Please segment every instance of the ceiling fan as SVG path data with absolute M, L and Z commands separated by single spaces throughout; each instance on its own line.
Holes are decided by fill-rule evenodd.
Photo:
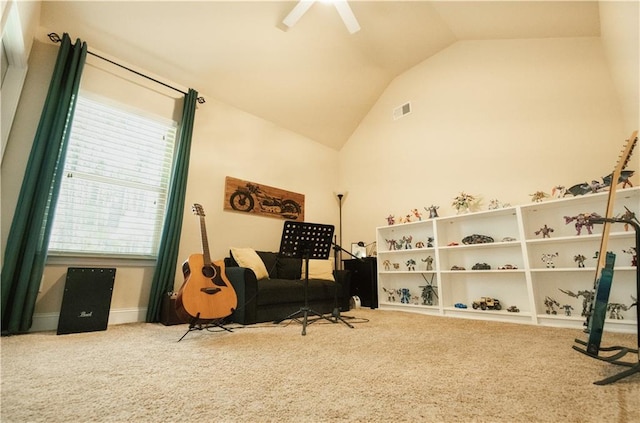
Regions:
M 334 4 L 348 31 L 351 34 L 358 32 L 361 28 L 356 18 L 346 0 L 333 0 L 329 2 Z M 283 24 L 288 28 L 293 27 L 309 9 L 317 0 L 299 0 L 295 7 L 291 11 L 283 20 Z

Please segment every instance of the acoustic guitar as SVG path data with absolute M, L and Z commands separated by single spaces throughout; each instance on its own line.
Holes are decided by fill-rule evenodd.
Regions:
M 602 220 L 603 226 L 603 232 L 598 257 L 594 287 L 595 295 L 587 313 L 587 324 L 589 335 L 586 352 L 591 355 L 597 356 L 600 348 L 606 314 L 606 310 L 613 277 L 613 269 L 615 261 L 615 254 L 607 251 L 607 245 L 610 232 L 611 222 L 606 220 L 613 218 L 613 210 L 615 202 L 616 190 L 622 170 L 624 170 L 627 165 L 637 141 L 637 131 L 634 131 L 630 138 L 627 140 L 620 157 L 612 174 L 606 210 L 606 214 Z
M 211 261 L 204 217 L 205 215 L 203 207 L 199 204 L 194 204 L 192 208 L 194 213 L 200 218 L 200 223 L 203 254 L 192 254 L 183 264 L 182 268 L 185 279 L 177 295 L 176 302 L 176 310 L 179 316 L 188 321 L 221 319 L 231 315 L 237 306 L 237 297 L 234 289 L 226 276 L 223 261 Z

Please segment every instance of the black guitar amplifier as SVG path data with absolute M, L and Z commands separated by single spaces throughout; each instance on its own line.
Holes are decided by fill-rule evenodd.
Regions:
M 177 314 L 176 307 L 176 293 L 168 293 L 163 296 L 161 305 L 161 309 L 160 322 L 165 326 L 181 324 L 189 322 Z
M 83 268 L 69 267 L 67 273 L 65 287 L 57 330 L 57 335 L 64 334 L 106 330 L 108 322 L 111 301 L 116 270 L 115 268 Z

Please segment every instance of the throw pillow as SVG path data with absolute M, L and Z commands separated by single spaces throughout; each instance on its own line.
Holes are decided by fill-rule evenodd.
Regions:
M 257 280 L 268 279 L 269 275 L 264 263 L 253 248 L 240 248 L 232 247 L 230 252 L 240 267 L 245 267 L 251 269 L 255 274 Z
M 309 259 L 309 279 L 320 279 L 324 280 L 335 281 L 333 274 L 333 261 L 331 260 Z M 301 279 L 305 279 L 306 267 L 306 263 L 303 259 L 302 264 Z
M 277 274 L 277 262 L 278 258 L 277 253 L 271 252 L 256 251 L 257 255 L 260 257 L 266 268 L 270 279 L 276 279 L 278 275 Z
M 277 264 L 277 275 L 279 279 L 297 280 L 301 279 L 301 268 L 303 260 L 299 258 L 278 257 Z

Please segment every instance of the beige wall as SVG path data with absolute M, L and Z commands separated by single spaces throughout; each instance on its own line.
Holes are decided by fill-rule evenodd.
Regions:
M 344 242 L 373 241 L 376 227 L 386 225 L 386 215 L 406 215 L 412 209 L 438 205 L 441 216 L 454 214 L 452 199 L 462 191 L 482 197 L 485 210 L 489 201 L 496 198 L 514 205 L 530 203 L 530 194 L 536 191 L 550 192 L 557 183 L 569 186 L 610 174 L 625 139 L 629 135 L 624 129 L 621 108 L 604 55 L 602 44 L 598 38 L 572 39 L 511 40 L 458 42 L 395 79 L 380 98 L 341 152 L 341 183 L 349 193 L 344 205 Z M 414 112 L 396 121 L 392 120 L 392 108 L 411 101 Z
M 337 225 L 338 207 L 334 194 L 338 183 L 338 152 L 334 150 L 251 115 L 216 101 L 201 92 L 208 102 L 198 105 L 194 128 L 184 221 L 175 281 L 176 289 L 183 283 L 180 264 L 189 254 L 202 252 L 199 222 L 191 212 L 191 204 L 201 203 L 205 210 L 211 256 L 215 260 L 226 256 L 231 246 L 247 247 L 275 251 L 279 248 L 283 220 L 222 211 L 225 176 L 232 176 L 304 194 L 305 198 L 305 216 L 307 221 Z M 68 266 L 117 266 L 110 318 L 110 323 L 144 320 L 154 262 L 140 262 L 64 259 L 52 257 L 45 271 L 41 291 L 37 301 L 33 330 L 55 329 L 64 289 L 65 275 Z M 16 125 L 9 139 L 2 167 L 2 245 L 5 246 L 23 174 L 57 53 L 57 46 L 35 42 L 30 59 L 30 70 L 16 118 Z M 148 89 L 149 85 L 139 80 L 133 85 L 119 77 L 119 71 L 105 72 L 105 67 L 90 58 L 85 69 L 81 89 L 108 96 L 117 101 L 140 102 L 143 96 L 146 104 L 154 104 L 153 112 L 166 117 L 179 115 L 181 105 L 170 96 Z
M 640 123 L 640 29 L 638 20 L 640 15 L 640 1 L 605 1 L 599 3 L 601 31 L 601 37 L 616 89 L 622 105 L 625 131 L 629 133 L 640 128 Z

